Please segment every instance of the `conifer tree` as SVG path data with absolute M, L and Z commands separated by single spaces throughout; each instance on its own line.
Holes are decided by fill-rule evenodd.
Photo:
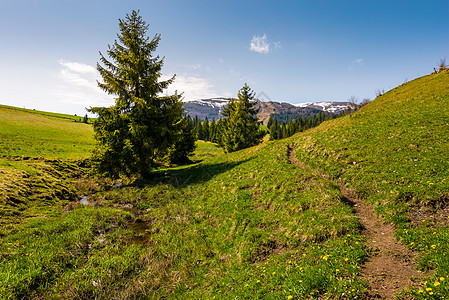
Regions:
M 259 110 L 256 107 L 256 102 L 252 101 L 256 93 L 246 84 L 239 90 L 237 99 L 231 99 L 226 107 L 224 108 L 222 113 L 225 118 L 223 120 L 223 130 L 220 144 L 227 153 L 235 151 L 256 145 L 260 142 L 264 133 L 259 130 L 259 126 L 257 114 Z
M 147 177 L 151 169 L 155 165 L 156 161 L 165 157 L 181 133 L 182 129 L 182 108 L 181 95 L 159 96 L 173 81 L 176 76 L 164 81 L 159 81 L 163 64 L 163 59 L 153 54 L 157 47 L 161 36 L 157 34 L 151 39 L 146 35 L 149 27 L 138 13 L 134 10 L 131 14 L 127 14 L 125 19 L 119 19 L 119 27 L 120 31 L 113 45 L 108 45 L 107 53 L 109 60 L 100 52 L 100 60 L 102 64 L 97 63 L 97 68 L 104 82 L 98 82 L 99 87 L 109 94 L 115 95 L 115 105 L 111 107 L 90 107 L 89 111 L 98 115 L 94 125 L 95 136 L 98 143 L 93 155 L 94 167 L 98 173 L 111 177 L 117 177 L 123 174 L 129 176 L 134 174 Z
M 206 115 L 205 120 L 202 125 L 203 137 L 204 140 L 206 141 L 210 141 L 210 131 L 209 124 L 207 116 Z
M 210 124 L 209 141 L 214 142 L 216 142 L 216 132 L 217 128 L 216 124 L 215 117 L 213 117 L 211 122 Z
M 273 123 L 272 124 L 270 128 L 269 126 L 270 134 L 270 140 L 275 140 L 279 138 L 278 135 L 278 129 L 279 125 L 277 119 L 275 118 Z
M 196 148 L 196 143 L 195 145 L 196 137 L 194 123 L 190 116 L 186 116 L 182 121 L 182 125 L 181 134 L 178 135 L 178 138 L 172 146 L 169 152 L 169 158 L 171 163 L 180 164 L 184 164 L 190 162 L 189 156 L 192 155 Z

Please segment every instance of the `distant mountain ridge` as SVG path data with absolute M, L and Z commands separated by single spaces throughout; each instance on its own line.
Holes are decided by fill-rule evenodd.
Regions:
M 264 125 L 266 125 L 270 116 L 276 117 L 281 120 L 288 120 L 300 117 L 308 117 L 321 111 L 334 114 L 338 114 L 354 104 L 350 102 L 334 101 L 313 102 L 297 104 L 293 104 L 282 102 L 256 100 L 260 109 L 258 116 Z M 187 114 L 193 118 L 197 115 L 202 121 L 207 117 L 210 121 L 213 117 L 217 120 L 223 117 L 221 113 L 224 106 L 226 106 L 230 98 L 224 98 L 219 98 L 201 99 L 192 101 L 184 102 L 184 108 Z

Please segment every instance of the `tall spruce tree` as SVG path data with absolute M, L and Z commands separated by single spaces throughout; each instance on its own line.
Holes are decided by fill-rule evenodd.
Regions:
M 136 10 L 123 19 L 119 19 L 119 27 L 120 31 L 113 45 L 108 45 L 107 53 L 110 61 L 100 52 L 100 60 L 102 64 L 97 63 L 97 68 L 104 81 L 97 84 L 108 94 L 116 95 L 115 106 L 90 108 L 89 111 L 98 115 L 94 125 L 95 136 L 98 143 L 93 155 L 94 169 L 100 174 L 111 177 L 138 175 L 146 178 L 157 161 L 167 155 L 168 151 L 179 138 L 182 133 L 182 108 L 181 95 L 176 93 L 170 96 L 160 96 L 164 90 L 173 82 L 175 76 L 168 80 L 160 81 L 163 59 L 153 54 L 157 47 L 161 37 L 158 33 L 151 39 L 147 36 L 148 26 Z
M 256 145 L 260 142 L 264 134 L 263 132 L 259 130 L 259 126 L 257 114 L 259 110 L 256 107 L 256 102 L 252 101 L 255 94 L 247 84 L 246 84 L 239 90 L 237 99 L 231 99 L 226 107 L 224 108 L 222 113 L 225 118 L 223 120 L 223 130 L 220 144 L 227 153 L 235 151 Z

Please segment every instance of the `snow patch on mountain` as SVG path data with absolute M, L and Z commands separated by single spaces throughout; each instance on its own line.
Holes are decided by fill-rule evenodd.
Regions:
M 208 99 L 202 99 L 186 101 L 184 102 L 192 104 L 206 105 L 212 107 L 222 107 L 226 105 L 229 101 L 229 99 L 227 98 L 212 98 Z
M 347 109 L 348 107 L 354 105 L 350 102 L 344 102 L 328 101 L 325 101 L 321 102 L 312 102 L 296 104 L 292 104 L 298 107 L 304 107 L 315 108 L 326 112 L 333 113 L 338 113 Z

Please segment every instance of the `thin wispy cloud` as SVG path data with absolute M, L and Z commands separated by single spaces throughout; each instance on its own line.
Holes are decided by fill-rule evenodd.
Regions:
M 170 85 L 168 89 L 163 92 L 166 94 L 172 94 L 176 91 L 179 93 L 183 93 L 184 101 L 189 101 L 201 99 L 210 98 L 221 97 L 215 90 L 213 84 L 211 84 L 209 80 L 198 76 L 186 75 L 177 75 L 174 82 Z M 160 80 L 166 80 L 172 77 L 164 74 Z
M 78 73 L 87 74 L 91 74 L 95 75 L 96 73 L 96 68 L 90 65 L 82 63 L 77 62 L 73 62 L 67 61 L 63 59 L 58 60 L 59 64 L 71 71 Z
M 113 97 L 107 94 L 98 87 L 97 80 L 101 81 L 101 77 L 94 66 L 84 63 L 67 61 L 61 58 L 58 62 L 60 67 L 58 73 L 60 81 L 55 90 L 54 94 L 59 97 L 61 102 L 82 105 L 86 107 L 95 106 L 109 106 L 113 104 Z
M 348 69 L 351 70 L 355 68 L 355 67 L 359 67 L 365 64 L 365 60 L 362 58 L 357 58 L 352 61 L 350 66 L 348 66 Z
M 352 63 L 356 65 L 363 65 L 365 62 L 363 58 L 358 58 L 354 60 L 353 61 Z
M 58 61 L 60 65 L 59 76 L 67 83 L 77 86 L 96 88 L 97 85 L 96 82 L 98 75 L 95 68 L 91 65 L 75 62 L 70 62 L 62 59 Z
M 257 52 L 257 53 L 266 54 L 270 52 L 270 46 L 268 42 L 267 43 L 267 38 L 266 34 L 263 34 L 263 36 L 254 36 L 251 41 L 250 44 L 250 51 Z

